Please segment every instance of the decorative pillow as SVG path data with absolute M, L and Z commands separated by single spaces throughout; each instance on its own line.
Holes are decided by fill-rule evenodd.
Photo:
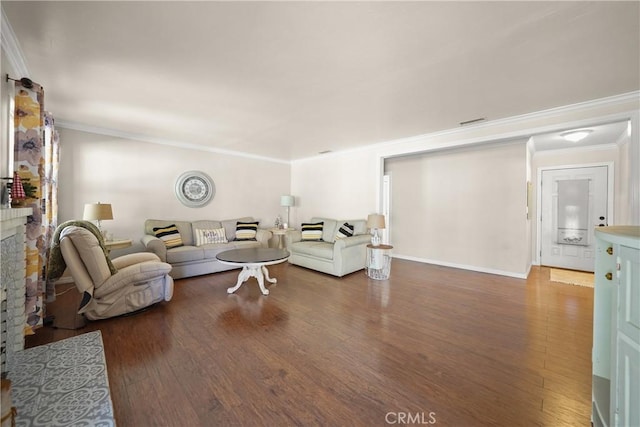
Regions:
M 228 241 L 225 235 L 225 228 L 218 228 L 216 229 L 196 229 L 195 232 L 196 242 L 196 246 L 199 246 L 207 244 L 227 243 Z
M 336 234 L 335 239 L 336 241 L 343 238 L 350 237 L 354 235 L 354 225 L 352 225 L 347 222 L 346 222 L 341 226 L 340 226 Z
M 154 227 L 153 231 L 156 237 L 160 238 L 164 243 L 167 249 L 183 246 L 183 242 L 179 232 L 175 224 L 170 225 L 165 227 Z
M 323 227 L 324 222 L 319 222 L 315 223 L 301 223 L 301 241 L 322 241 Z
M 257 231 L 259 222 L 244 222 L 238 221 L 236 224 L 236 236 L 235 240 L 239 241 L 246 240 L 256 240 Z

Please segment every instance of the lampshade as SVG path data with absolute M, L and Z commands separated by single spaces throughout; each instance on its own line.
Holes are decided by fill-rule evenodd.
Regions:
M 370 229 L 384 229 L 385 227 L 385 219 L 384 215 L 378 214 L 369 214 L 367 220 L 367 227 Z
M 295 200 L 294 196 L 288 195 L 283 195 L 285 196 L 281 196 L 281 206 L 286 207 L 294 206 L 295 204 Z
M 113 220 L 112 208 L 111 204 L 103 204 L 98 202 L 94 204 L 85 204 L 84 208 L 83 219 L 86 220 Z

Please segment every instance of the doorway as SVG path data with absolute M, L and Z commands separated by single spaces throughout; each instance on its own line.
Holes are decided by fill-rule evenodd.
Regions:
M 540 264 L 546 266 L 593 272 L 595 260 L 595 248 L 594 227 L 608 225 L 612 216 L 612 185 L 611 181 L 613 165 L 599 165 L 595 166 L 580 166 L 541 170 Z

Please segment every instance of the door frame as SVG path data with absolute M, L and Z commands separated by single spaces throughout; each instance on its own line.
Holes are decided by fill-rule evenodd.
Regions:
M 553 170 L 572 169 L 607 166 L 607 211 L 608 225 L 614 225 L 614 208 L 615 188 L 614 181 L 615 177 L 614 164 L 613 160 L 606 162 L 601 162 L 551 166 L 538 167 L 537 171 L 536 184 L 536 245 L 533 263 L 535 265 L 541 265 L 541 231 L 542 215 L 542 193 L 541 188 L 543 171 Z

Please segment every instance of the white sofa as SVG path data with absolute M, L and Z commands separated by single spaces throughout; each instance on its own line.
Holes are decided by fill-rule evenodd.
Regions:
M 321 241 L 302 241 L 302 232 L 299 230 L 287 232 L 285 236 L 287 248 L 291 254 L 288 261 L 289 263 L 340 277 L 353 272 L 364 269 L 366 260 L 366 245 L 371 242 L 371 236 L 367 233 L 366 220 L 340 220 L 316 217 L 311 219 L 308 223 L 323 222 L 322 237 Z M 336 239 L 337 232 L 345 222 L 354 226 L 354 236 Z
M 235 240 L 236 222 L 254 222 L 253 218 L 249 217 L 240 218 L 220 221 L 216 220 L 181 221 L 149 219 L 145 221 L 145 234 L 141 240 L 148 251 L 156 254 L 160 259 L 173 267 L 170 274 L 175 279 L 207 274 L 233 269 L 238 267 L 223 264 L 216 260 L 216 255 L 221 252 L 234 249 L 258 247 L 268 247 L 268 243 L 272 236 L 270 231 L 258 228 L 255 240 L 249 240 L 239 241 Z M 229 243 L 212 243 L 196 246 L 196 229 L 218 229 L 223 227 Z M 175 223 L 184 245 L 168 249 L 163 241 L 154 234 L 154 228 L 166 227 Z

